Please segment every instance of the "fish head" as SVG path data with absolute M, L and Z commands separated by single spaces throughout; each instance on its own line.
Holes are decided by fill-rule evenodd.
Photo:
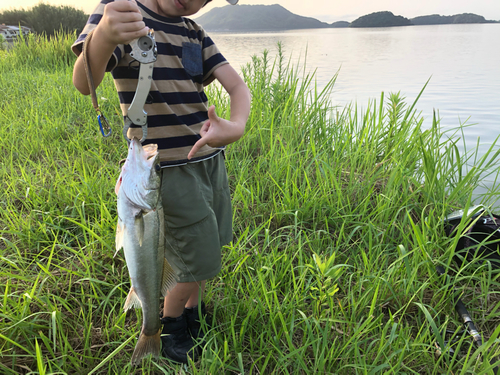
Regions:
M 158 146 L 155 144 L 142 145 L 138 139 L 134 137 L 131 141 L 129 146 L 127 158 L 124 164 L 115 189 L 116 194 L 123 188 L 125 194 L 130 201 L 137 206 L 144 209 L 154 209 L 158 201 L 160 187 L 161 183 Z

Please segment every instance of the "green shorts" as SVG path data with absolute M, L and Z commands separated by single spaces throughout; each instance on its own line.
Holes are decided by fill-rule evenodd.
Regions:
M 221 247 L 232 241 L 232 216 L 231 201 L 223 152 L 212 158 L 202 161 L 174 167 L 162 168 L 162 179 L 161 192 L 165 223 L 165 257 L 176 273 L 178 282 L 189 282 L 205 280 L 215 276 L 221 270 Z

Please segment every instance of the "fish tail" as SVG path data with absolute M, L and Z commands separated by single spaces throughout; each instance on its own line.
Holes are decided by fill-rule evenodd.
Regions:
M 133 286 L 130 290 L 124 305 L 123 309 L 126 311 L 132 308 L 142 308 L 142 304 L 141 301 L 135 291 L 134 287 Z
M 168 292 L 169 291 L 174 288 L 177 283 L 177 282 L 174 271 L 171 266 L 165 258 L 163 258 L 163 265 L 162 278 L 161 291 L 163 296 L 166 296 Z
M 155 358 L 159 357 L 161 341 L 161 329 L 154 335 L 148 336 L 141 332 L 139 339 L 135 347 L 131 360 L 132 364 L 135 365 L 139 364 L 142 359 L 143 358 L 150 354 L 152 354 Z

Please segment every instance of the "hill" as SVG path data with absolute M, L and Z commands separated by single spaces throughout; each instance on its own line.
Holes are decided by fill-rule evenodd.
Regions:
M 272 5 L 245 5 L 227 6 L 215 8 L 196 19 L 207 31 L 270 31 L 321 28 L 337 28 L 352 27 L 356 28 L 373 27 L 385 27 L 419 25 L 446 24 L 473 23 L 493 23 L 497 21 L 488 21 L 482 16 L 469 13 L 465 13 L 451 16 L 431 15 L 422 16 L 409 19 L 402 16 L 397 16 L 389 11 L 377 12 L 362 16 L 350 23 L 346 21 L 340 21 L 329 24 L 310 17 L 306 17 L 294 14 L 278 4 Z
M 217 31 L 266 31 L 317 28 L 326 28 L 331 26 L 326 23 L 310 17 L 305 17 L 294 14 L 280 5 L 275 4 L 273 5 L 244 5 L 228 6 L 216 8 L 196 19 L 206 30 Z
M 342 28 L 349 27 L 350 25 L 350 23 L 346 21 L 338 21 L 331 24 L 330 27 L 335 28 Z
M 365 27 L 382 27 L 403 26 L 407 26 L 412 25 L 410 20 L 402 16 L 395 16 L 392 12 L 386 11 L 372 13 L 361 17 L 351 22 L 350 27 L 356 27 L 354 28 Z
M 411 19 L 411 22 L 415 25 L 426 25 L 449 24 L 453 24 L 476 23 L 495 23 L 495 21 L 488 21 L 482 16 L 470 13 L 464 13 L 451 16 L 443 16 L 436 14 L 416 17 Z

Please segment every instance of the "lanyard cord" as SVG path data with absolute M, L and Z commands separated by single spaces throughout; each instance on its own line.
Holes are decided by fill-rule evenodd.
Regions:
M 93 30 L 88 33 L 84 41 L 82 49 L 82 56 L 86 75 L 88 84 L 93 106 L 96 111 L 98 115 L 97 117 L 101 133 L 104 137 L 108 137 L 111 133 L 111 128 L 108 121 L 104 115 L 99 108 L 98 103 L 94 80 L 93 77 L 89 60 L 88 48 L 93 34 Z M 109 130 L 106 135 L 104 130 L 103 125 Z

